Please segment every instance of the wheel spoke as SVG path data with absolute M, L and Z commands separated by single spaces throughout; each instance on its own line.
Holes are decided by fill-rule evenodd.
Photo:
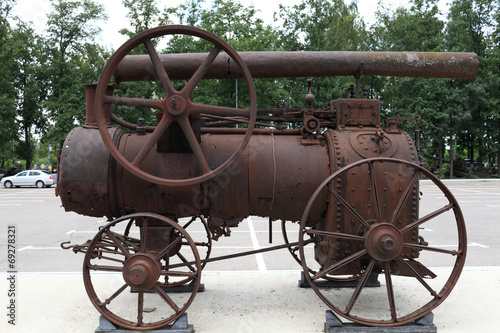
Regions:
M 135 98 L 124 97 L 110 96 L 104 96 L 104 104 L 112 104 L 130 106 L 134 107 L 138 107 L 151 108 L 161 110 L 163 106 L 160 100 L 145 99 Z
M 440 298 L 436 291 L 432 289 L 432 287 L 427 284 L 422 277 L 415 269 L 399 256 L 400 257 L 397 257 L 398 262 L 402 264 L 407 268 L 409 272 L 411 272 L 418 281 L 430 292 L 432 296 L 437 299 Z
M 114 243 L 120 250 L 126 258 L 128 258 L 130 257 L 130 253 L 129 251 L 123 244 L 120 240 L 118 240 L 114 234 L 108 230 L 107 229 L 106 234 Z
M 375 178 L 373 163 L 375 162 L 371 161 L 373 162 L 368 163 L 370 175 L 372 186 L 377 213 L 378 223 L 382 223 L 382 217 L 380 205 L 380 202 L 378 194 L 378 190 Z
M 344 198 L 343 198 L 335 191 L 328 185 L 327 187 L 330 192 L 334 195 L 336 199 L 340 201 L 352 215 L 362 223 L 368 230 L 372 228 L 371 227 L 370 224 L 363 219 L 359 213 L 354 210 L 351 205 L 350 205 L 346 202 Z
M 177 252 L 177 256 L 181 259 L 181 261 L 187 265 L 187 266 L 191 271 L 192 272 L 196 272 L 196 269 L 190 264 L 188 264 L 188 260 L 179 252 L 178 254 Z
M 182 117 L 178 119 L 178 121 L 193 152 L 198 162 L 203 174 L 206 174 L 212 171 L 210 168 L 199 143 L 195 135 L 189 122 L 186 118 Z
M 117 297 L 129 286 L 125 283 L 124 285 L 120 287 L 117 291 L 103 302 L 99 305 L 104 307 L 107 305 L 108 305 Z
M 138 311 L 137 322 L 139 327 L 142 327 L 144 323 L 143 322 L 143 318 L 144 300 L 144 292 L 143 290 L 139 290 L 138 293 Z
M 221 49 L 215 45 L 214 47 L 197 70 L 193 76 L 182 90 L 181 95 L 186 93 L 190 96 L 198 84 L 199 84 L 219 53 Z
M 453 203 L 448 204 L 450 205 L 445 206 L 440 209 L 436 210 L 436 211 L 429 214 L 410 224 L 400 230 L 402 234 L 403 234 L 408 231 L 419 226 L 419 225 L 423 224 L 436 217 L 448 211 L 454 207 Z
M 153 148 L 157 142 L 158 142 L 165 131 L 169 126 L 172 122 L 171 118 L 164 113 L 160 122 L 154 132 L 148 137 L 147 141 L 138 153 L 134 159 L 131 163 L 133 167 L 139 168 L 147 156 Z
M 243 117 L 247 119 L 250 118 L 250 109 L 239 109 L 235 108 L 218 106 L 199 104 L 190 102 L 190 107 L 191 113 L 199 114 L 202 113 L 212 115 L 224 116 Z
M 197 273 L 196 271 L 191 272 L 179 271 L 174 271 L 171 270 L 167 271 L 162 271 L 161 270 L 160 275 L 164 276 L 168 276 L 185 277 L 194 277 L 198 274 Z
M 322 236 L 338 238 L 352 240 L 360 241 L 364 241 L 365 239 L 364 237 L 355 235 L 342 233 L 325 231 L 311 230 L 306 230 L 306 234 L 311 235 L 318 235 Z
M 143 220 L 143 223 L 141 233 L 141 238 L 140 243 L 141 241 L 140 248 L 140 252 L 145 253 L 146 251 L 146 233 L 148 225 L 147 218 Z
M 462 252 L 462 250 L 456 251 L 458 250 L 449 250 L 422 245 L 409 243 L 404 243 L 404 246 L 407 247 L 419 250 L 423 250 L 441 253 L 448 254 L 455 256 L 456 255 L 460 255 Z
M 404 205 L 406 202 L 416 181 L 417 181 L 420 173 L 415 171 L 415 173 L 410 181 L 407 186 L 397 205 L 393 215 L 390 223 L 394 225 L 400 214 L 402 210 Z
M 390 272 L 390 266 L 389 262 L 385 262 L 385 269 L 384 267 L 385 275 L 387 292 L 391 315 L 392 322 L 396 322 L 397 318 L 397 314 L 396 310 L 395 301 L 394 291 L 392 282 L 392 278 Z
M 367 252 L 366 248 L 362 250 L 357 252 L 352 255 L 341 260 L 320 272 L 316 274 L 311 277 L 312 280 L 316 280 L 321 278 L 329 274 L 336 269 L 348 264 L 353 261 L 361 257 L 367 253 Z
M 155 71 L 160 81 L 165 92 L 166 96 L 171 96 L 176 92 L 169 78 L 167 73 L 160 60 L 158 54 L 155 49 L 151 41 L 152 40 L 144 40 L 144 44 L 153 63 Z
M 159 285 L 158 283 L 153 286 L 154 289 L 159 295 L 175 312 L 175 313 L 179 313 L 181 310 L 176 304 L 168 295 Z
M 352 309 L 365 285 L 368 280 L 369 276 L 370 276 L 376 261 L 372 259 L 369 264 L 365 271 L 365 272 L 362 277 L 358 283 L 354 292 L 349 302 L 345 311 L 346 314 L 349 314 Z
M 186 229 L 196 220 L 196 216 L 195 216 L 191 218 L 187 223 L 183 225 L 183 229 Z
M 157 256 L 156 254 L 155 260 L 159 260 L 163 258 L 169 251 L 181 241 L 181 237 L 179 237 L 176 239 L 162 250 Z
M 118 266 L 114 266 L 98 265 L 87 264 L 87 267 L 92 270 L 98 271 L 117 272 L 122 272 L 122 267 Z

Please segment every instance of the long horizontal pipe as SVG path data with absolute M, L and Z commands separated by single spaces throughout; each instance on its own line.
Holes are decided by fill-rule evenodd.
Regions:
M 239 53 L 249 69 L 253 78 L 310 77 L 368 75 L 411 77 L 444 78 L 472 79 L 478 74 L 479 62 L 476 53 L 428 52 L 376 52 L 348 51 L 276 52 L 265 51 L 263 52 L 243 52 Z M 128 55 L 120 62 L 115 71 L 115 78 L 119 81 L 146 81 L 158 79 L 148 55 Z M 186 80 L 190 78 L 208 55 L 200 53 L 189 53 L 187 54 L 163 54 L 159 56 L 171 80 Z M 241 72 L 236 64 L 224 53 L 220 53 L 209 69 L 204 78 L 212 79 L 242 78 Z

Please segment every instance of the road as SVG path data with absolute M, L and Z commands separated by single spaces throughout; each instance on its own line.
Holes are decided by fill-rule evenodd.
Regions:
M 15 227 L 16 265 L 20 306 L 17 326 L 7 325 L 7 319 L 0 320 L 0 331 L 17 332 L 37 331 L 42 332 L 62 331 L 71 332 L 90 332 L 98 326 L 98 314 L 88 300 L 81 278 L 83 255 L 60 249 L 60 243 L 69 241 L 73 244 L 81 244 L 94 236 L 98 229 L 108 222 L 102 218 L 91 218 L 64 211 L 59 199 L 54 196 L 54 189 L 20 188 L 8 189 L 0 188 L 1 223 L 0 228 L 0 304 L 9 304 L 4 289 L 8 291 L 8 231 Z M 286 331 L 322 332 L 325 306 L 313 292 L 296 287 L 301 268 L 284 248 L 278 251 L 211 263 L 205 268 L 202 281 L 207 285 L 208 291 L 199 294 L 188 311 L 199 332 L 265 332 Z M 500 289 L 498 285 L 500 268 L 500 219 L 498 215 L 500 204 L 500 180 L 481 180 L 465 181 L 443 181 L 459 203 L 466 221 L 468 250 L 465 269 L 457 286 L 447 301 L 434 311 L 439 332 L 468 332 L 472 331 L 495 332 L 493 319 L 500 303 Z M 213 243 L 211 257 L 262 248 L 269 245 L 269 226 L 266 219 L 252 216 L 232 230 L 231 237 L 224 237 Z M 420 235 L 442 249 L 453 245 L 454 229 L 425 224 Z M 444 203 L 442 193 L 428 181 L 422 181 L 420 188 L 422 194 L 420 203 L 422 215 L 434 211 Z M 282 244 L 282 237 L 279 222 L 273 222 L 273 245 Z M 289 238 L 293 241 L 297 238 L 298 224 L 287 223 Z M 204 237 L 204 232 L 201 227 L 188 230 L 195 237 Z M 233 328 L 235 316 L 242 318 Z
M 59 198 L 54 195 L 54 188 L 39 189 L 35 188 L 20 188 L 8 189 L 0 188 L 0 204 L 2 224 L 0 254 L 0 271 L 6 271 L 7 265 L 5 244 L 7 226 L 15 226 L 17 234 L 18 268 L 21 272 L 81 272 L 83 255 L 77 255 L 70 251 L 61 250 L 60 244 L 69 240 L 73 244 L 81 244 L 92 238 L 100 227 L 106 224 L 106 218 L 91 218 L 64 211 Z M 467 267 L 500 266 L 500 237 L 500 218 L 498 214 L 500 206 L 500 181 L 490 180 L 460 181 L 444 181 L 457 200 L 462 210 L 467 225 L 468 246 Z M 218 241 L 213 243 L 211 257 L 215 256 L 256 249 L 269 246 L 269 227 L 267 219 L 253 216 L 232 229 L 231 237 L 221 237 Z M 300 270 L 298 264 L 292 259 L 287 250 L 254 255 L 249 257 L 208 264 L 205 271 L 249 271 Z M 423 181 L 421 185 L 422 198 L 420 210 L 425 211 L 427 205 L 431 206 L 440 200 L 440 193 L 427 182 Z M 281 224 L 278 220 L 273 225 L 273 245 L 282 244 Z M 298 225 L 287 222 L 291 242 L 297 239 Z M 441 234 L 437 234 L 436 244 L 445 244 L 448 232 L 444 229 Z M 203 235 L 202 227 L 188 231 L 195 235 Z

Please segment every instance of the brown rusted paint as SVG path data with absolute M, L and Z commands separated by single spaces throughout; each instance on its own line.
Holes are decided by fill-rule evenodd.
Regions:
M 120 216 L 114 195 L 114 188 L 115 180 L 113 170 L 114 162 L 99 136 L 98 131 L 94 129 L 80 127 L 72 130 L 68 135 L 63 145 L 58 170 L 58 189 L 62 204 L 67 211 L 72 211 L 84 215 L 99 217 L 105 216 L 109 218 Z M 109 130 L 114 141 L 118 141 L 124 132 L 115 127 Z
M 238 157 L 244 149 L 250 139 L 256 121 L 257 107 L 256 93 L 252 78 L 248 68 L 239 55 L 229 44 L 213 34 L 197 28 L 179 25 L 157 27 L 144 31 L 131 38 L 114 53 L 106 64 L 102 72 L 97 85 L 95 95 L 95 116 L 100 134 L 104 143 L 116 161 L 130 173 L 149 182 L 170 186 L 190 186 L 210 179 L 228 168 Z M 195 104 L 192 98 L 193 92 L 202 79 L 206 78 L 206 72 L 215 58 L 223 50 L 237 65 L 247 84 L 250 108 L 246 110 L 217 106 Z M 161 119 L 149 140 L 136 154 L 132 159 L 127 159 L 117 148 L 108 132 L 107 111 L 108 104 L 122 104 L 132 106 L 143 106 L 159 110 L 162 114 Z M 223 163 L 212 170 L 207 164 L 206 158 L 200 150 L 191 120 L 202 113 L 233 116 L 239 115 L 247 118 L 248 125 L 239 145 L 234 146 L 233 154 Z M 200 64 L 184 88 L 180 91 L 174 89 L 169 73 L 162 68 L 159 57 L 151 40 L 158 37 L 176 34 L 182 34 L 200 38 L 213 44 L 213 48 L 211 52 Z M 108 85 L 118 66 L 126 55 L 139 45 L 144 45 L 148 51 L 148 57 L 155 65 L 152 71 L 160 81 L 165 94 L 165 98 L 152 100 L 114 97 L 109 94 Z M 159 177 L 144 171 L 141 167 L 144 160 L 172 123 L 176 123 L 181 127 L 201 170 L 198 174 L 185 178 L 173 178 Z
M 473 53 L 434 52 L 374 52 L 352 51 L 264 52 L 240 52 L 241 57 L 248 67 L 253 78 L 310 77 L 368 75 L 443 78 L 473 79 L 477 74 L 479 66 L 477 55 Z M 157 79 L 148 55 L 131 55 L 124 58 L 117 67 L 115 74 L 116 81 L 145 81 Z M 189 79 L 208 54 L 192 53 L 190 54 L 166 54 L 160 55 L 160 59 L 172 80 L 180 80 Z M 227 55 L 219 54 L 204 78 L 213 79 L 242 78 L 242 73 L 238 66 L 228 59 Z
M 367 158 L 380 157 L 387 157 L 412 161 L 418 164 L 418 157 L 412 140 L 403 132 L 385 135 L 386 145 L 376 143 L 377 129 L 360 129 L 354 126 L 351 130 L 338 131 L 328 130 L 325 135 L 330 156 L 330 172 L 334 173 L 343 167 Z M 361 212 L 365 218 L 376 215 L 371 178 L 366 175 L 370 172 L 363 164 L 359 170 L 352 171 L 341 178 L 337 178 L 331 187 L 340 194 L 356 209 Z M 328 203 L 323 214 L 327 219 L 321 220 L 321 224 L 316 227 L 320 230 L 357 234 L 363 234 L 365 230 L 361 224 L 350 214 L 345 214 L 343 207 L 340 203 L 325 191 L 324 195 L 328 195 Z M 393 169 L 391 164 L 384 172 L 395 175 L 390 181 L 379 185 L 379 197 L 381 201 L 383 220 L 389 221 L 394 208 L 395 202 L 401 190 L 405 188 L 408 177 L 404 170 Z M 315 253 L 319 263 L 326 266 L 331 265 L 347 255 L 357 252 L 359 243 L 355 241 L 329 239 L 315 245 Z M 412 198 L 404 207 L 399 220 L 409 224 L 418 218 L 414 211 L 418 211 L 418 183 L 412 191 Z M 357 274 L 361 271 L 360 261 L 356 261 L 349 265 L 344 266 L 337 274 Z M 405 234 L 405 241 L 412 243 L 416 242 L 418 238 L 418 232 Z M 418 256 L 417 252 L 406 249 L 402 255 L 406 258 L 414 258 Z M 314 217 L 310 221 L 318 221 Z
M 106 65 L 96 92 L 95 85 L 87 86 L 87 120 L 85 126 L 73 130 L 68 136 L 58 157 L 59 173 L 57 191 L 66 210 L 92 216 L 118 218 L 99 231 L 93 241 L 72 248 L 87 253 L 84 266 L 84 280 L 90 299 L 104 316 L 129 328 L 149 329 L 176 319 L 178 314 L 152 325 L 142 323 L 143 294 L 139 298 L 138 324 L 132 325 L 111 313 L 95 294 L 90 277 L 91 270 L 121 270 L 126 285 L 138 289 L 140 295 L 145 290 L 157 286 L 162 270 L 196 265 L 196 271 L 187 275 L 185 281 L 195 279 L 198 286 L 202 266 L 196 247 L 185 230 L 174 222 L 183 217 L 206 215 L 211 236 L 216 239 L 250 215 L 301 222 L 299 242 L 282 245 L 275 248 L 298 246 L 302 265 L 309 281 L 316 276 L 305 261 L 304 246 L 314 242 L 315 262 L 332 270 L 323 276 L 334 280 L 337 275 L 351 275 L 350 281 L 361 279 L 357 289 L 361 290 L 370 274 L 385 273 L 389 292 L 392 287 L 389 275 L 423 276 L 436 277 L 429 269 L 415 261 L 425 243 L 418 234 L 419 197 L 418 177 L 422 172 L 437 185 L 451 202 L 450 207 L 455 213 L 460 241 L 458 251 L 436 250 L 458 257 L 449 282 L 442 291 L 443 299 L 438 298 L 409 315 L 397 320 L 395 306 L 391 303 L 392 321 L 351 317 L 349 311 L 340 313 L 353 321 L 374 326 L 395 326 L 409 322 L 427 313 L 444 299 L 457 281 L 464 263 L 466 248 L 465 229 L 459 208 L 449 192 L 432 174 L 418 166 L 418 152 L 412 139 L 397 127 L 402 117 L 390 121 L 388 129 L 382 130 L 380 123 L 380 100 L 356 99 L 333 100 L 325 109 L 314 110 L 311 83 L 306 98 L 307 109 L 276 109 L 256 122 L 257 110 L 253 87 L 250 92 L 252 106 L 250 110 L 204 106 L 208 111 L 193 103 L 189 95 L 174 90 L 170 79 L 190 79 L 207 54 L 161 55 L 157 61 L 150 39 L 167 34 L 185 34 L 204 38 L 215 45 L 212 55 L 219 54 L 203 78 L 244 77 L 251 84 L 250 72 L 256 77 L 297 77 L 304 76 L 377 75 L 428 77 L 473 78 L 478 70 L 477 55 L 468 53 L 358 52 L 250 52 L 239 55 L 213 35 L 192 27 L 172 26 L 155 28 L 140 34 L 122 46 Z M 160 76 L 166 97 L 160 100 L 127 99 L 125 105 L 158 108 L 158 125 L 145 128 L 118 120 L 111 112 L 111 105 L 117 102 L 107 85 L 113 74 L 117 80 L 152 80 Z M 140 240 L 119 236 L 108 229 L 125 220 L 140 228 Z M 123 268 L 89 264 L 103 253 L 124 255 Z M 192 248 L 195 260 L 169 266 L 169 258 L 187 244 Z M 202 127 L 205 120 L 213 126 L 227 126 L 239 121 L 228 117 L 245 115 L 248 128 Z M 266 121 L 301 124 L 303 128 L 287 129 L 285 124 L 251 130 L 256 125 L 265 126 Z M 143 42 L 151 55 L 146 57 L 125 55 Z M 111 120 L 133 131 L 128 133 L 111 125 Z M 175 122 L 183 129 L 177 133 L 168 126 Z M 314 289 L 331 309 L 339 310 Z M 174 147 L 187 140 L 189 144 L 181 149 Z M 337 264 L 350 257 L 356 257 L 343 265 Z M 205 262 L 233 257 L 207 258 Z M 222 47 L 230 56 L 218 53 Z M 156 61 L 157 67 L 152 70 L 151 61 Z M 181 310 L 185 311 L 193 295 Z

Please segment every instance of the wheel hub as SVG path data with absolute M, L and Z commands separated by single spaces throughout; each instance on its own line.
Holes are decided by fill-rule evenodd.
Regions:
M 187 104 L 184 98 L 178 95 L 174 95 L 167 99 L 166 104 L 167 110 L 170 114 L 174 116 L 178 116 L 184 113 L 186 109 Z
M 373 258 L 379 261 L 389 261 L 395 259 L 402 251 L 404 241 L 401 233 L 398 228 L 391 224 L 387 223 L 379 223 L 381 224 L 374 225 L 367 233 L 365 237 L 365 247 L 369 255 Z
M 129 258 L 126 262 L 123 268 L 123 277 L 127 284 L 133 288 L 140 290 L 144 290 L 152 288 L 157 282 L 159 278 L 161 270 L 161 265 L 154 257 L 148 254 L 140 253 Z

